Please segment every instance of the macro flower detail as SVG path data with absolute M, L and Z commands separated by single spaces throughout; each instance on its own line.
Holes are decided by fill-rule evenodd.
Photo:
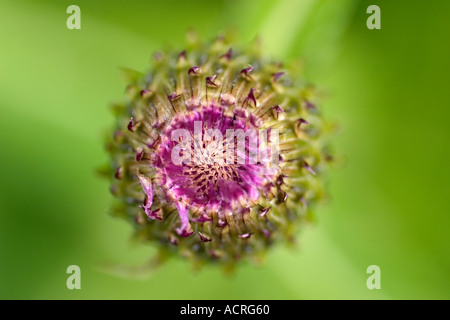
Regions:
M 156 53 L 151 71 L 144 74 L 128 71 L 127 101 L 113 105 L 113 109 L 117 119 L 117 126 L 106 146 L 112 158 L 112 193 L 117 199 L 113 213 L 130 221 L 134 226 L 138 240 L 156 243 L 163 254 L 177 254 L 189 259 L 196 265 L 212 262 L 218 262 L 229 268 L 244 257 L 260 262 L 269 246 L 282 239 L 292 241 L 299 226 L 311 217 L 311 207 L 323 197 L 323 172 L 331 158 L 328 148 L 328 138 L 331 127 L 323 119 L 316 105 L 314 88 L 297 79 L 295 69 L 267 60 L 256 43 L 245 50 L 234 47 L 221 36 L 207 44 L 192 38 L 185 51 Z

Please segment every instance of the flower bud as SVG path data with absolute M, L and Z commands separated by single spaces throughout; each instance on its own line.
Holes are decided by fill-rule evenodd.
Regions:
M 300 224 L 309 217 L 314 204 L 323 197 L 323 172 L 330 157 L 327 145 L 328 128 L 317 108 L 313 89 L 299 81 L 296 74 L 280 63 L 266 60 L 258 48 L 243 49 L 232 47 L 221 37 L 212 43 L 204 44 L 198 41 L 189 45 L 188 51 L 158 53 L 150 72 L 132 77 L 127 87 L 129 96 L 123 107 L 114 109 L 117 123 L 107 147 L 112 159 L 112 189 L 118 201 L 114 212 L 134 225 L 137 237 L 143 241 L 155 243 L 164 251 L 191 259 L 196 265 L 214 262 L 230 267 L 243 258 L 259 262 L 269 246 L 281 240 L 292 240 Z

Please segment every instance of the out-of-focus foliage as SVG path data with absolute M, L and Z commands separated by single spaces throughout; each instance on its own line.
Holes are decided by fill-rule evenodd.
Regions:
M 274 1 L 264 0 L 228 1 L 79 1 L 21 0 L 0 3 L 0 297 L 29 299 L 134 298 L 298 299 L 333 298 L 450 298 L 450 223 L 448 121 L 450 115 L 447 77 L 450 71 L 450 22 L 444 13 L 450 10 L 449 2 L 405 1 Z M 194 27 L 202 37 L 213 38 L 221 31 L 233 29 L 238 42 L 247 42 L 260 34 L 268 54 L 283 59 L 300 57 L 299 70 L 323 92 L 323 109 L 328 116 L 337 120 L 341 128 L 334 147 L 339 153 L 337 169 L 330 176 L 330 202 L 319 209 L 316 223 L 303 229 L 297 248 L 276 247 L 269 255 L 264 267 L 258 269 L 245 265 L 231 278 L 225 278 L 217 268 L 208 268 L 195 275 L 182 260 L 172 260 L 144 280 L 126 279 L 105 273 L 96 267 L 106 260 L 137 266 L 155 252 L 154 248 L 130 244 L 131 227 L 119 220 L 113 219 L 106 213 L 111 200 L 107 182 L 95 176 L 95 169 L 107 160 L 103 147 L 103 134 L 113 121 L 106 105 L 123 97 L 124 85 L 119 76 L 118 67 L 123 66 L 145 71 L 152 52 L 163 46 L 180 46 L 188 27 Z M 66 289 L 66 267 L 72 264 L 80 265 L 82 274 L 82 291 Z M 371 3 L 381 6 L 382 30 L 368 30 L 366 9 Z M 66 8 L 72 4 L 81 6 L 82 30 L 68 30 Z M 368 290 L 366 268 L 373 263 L 381 267 L 381 290 Z

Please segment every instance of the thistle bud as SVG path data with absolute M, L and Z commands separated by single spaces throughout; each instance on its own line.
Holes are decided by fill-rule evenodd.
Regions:
M 258 48 L 241 49 L 233 47 L 221 37 L 209 44 L 191 43 L 185 51 L 158 53 L 150 72 L 132 78 L 126 88 L 134 88 L 122 108 L 115 108 L 117 123 L 107 147 L 112 159 L 112 189 L 118 202 L 114 212 L 134 225 L 137 239 L 154 243 L 164 251 L 191 259 L 196 265 L 213 262 L 229 267 L 244 258 L 259 262 L 269 246 L 280 241 L 293 239 L 300 224 L 311 216 L 313 205 L 323 197 L 323 172 L 330 154 L 327 148 L 327 126 L 318 110 L 313 89 L 298 80 L 295 73 L 280 63 L 266 60 Z

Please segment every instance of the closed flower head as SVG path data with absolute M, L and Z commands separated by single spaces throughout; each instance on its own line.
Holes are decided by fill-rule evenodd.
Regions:
M 137 237 L 142 240 L 157 243 L 162 252 L 178 254 L 192 260 L 196 265 L 215 261 L 229 267 L 244 257 L 258 262 L 272 243 L 283 239 L 292 240 L 299 224 L 310 216 L 310 207 L 322 197 L 322 171 L 331 157 L 327 150 L 327 128 L 316 106 L 313 89 L 298 80 L 294 71 L 278 62 L 267 61 L 256 44 L 244 50 L 233 47 L 223 36 L 205 45 L 192 35 L 185 51 L 156 53 L 151 71 L 144 74 L 128 71 L 127 101 L 114 106 L 118 125 L 107 146 L 113 162 L 112 191 L 118 200 L 114 210 L 116 214 L 129 220 L 135 227 Z

